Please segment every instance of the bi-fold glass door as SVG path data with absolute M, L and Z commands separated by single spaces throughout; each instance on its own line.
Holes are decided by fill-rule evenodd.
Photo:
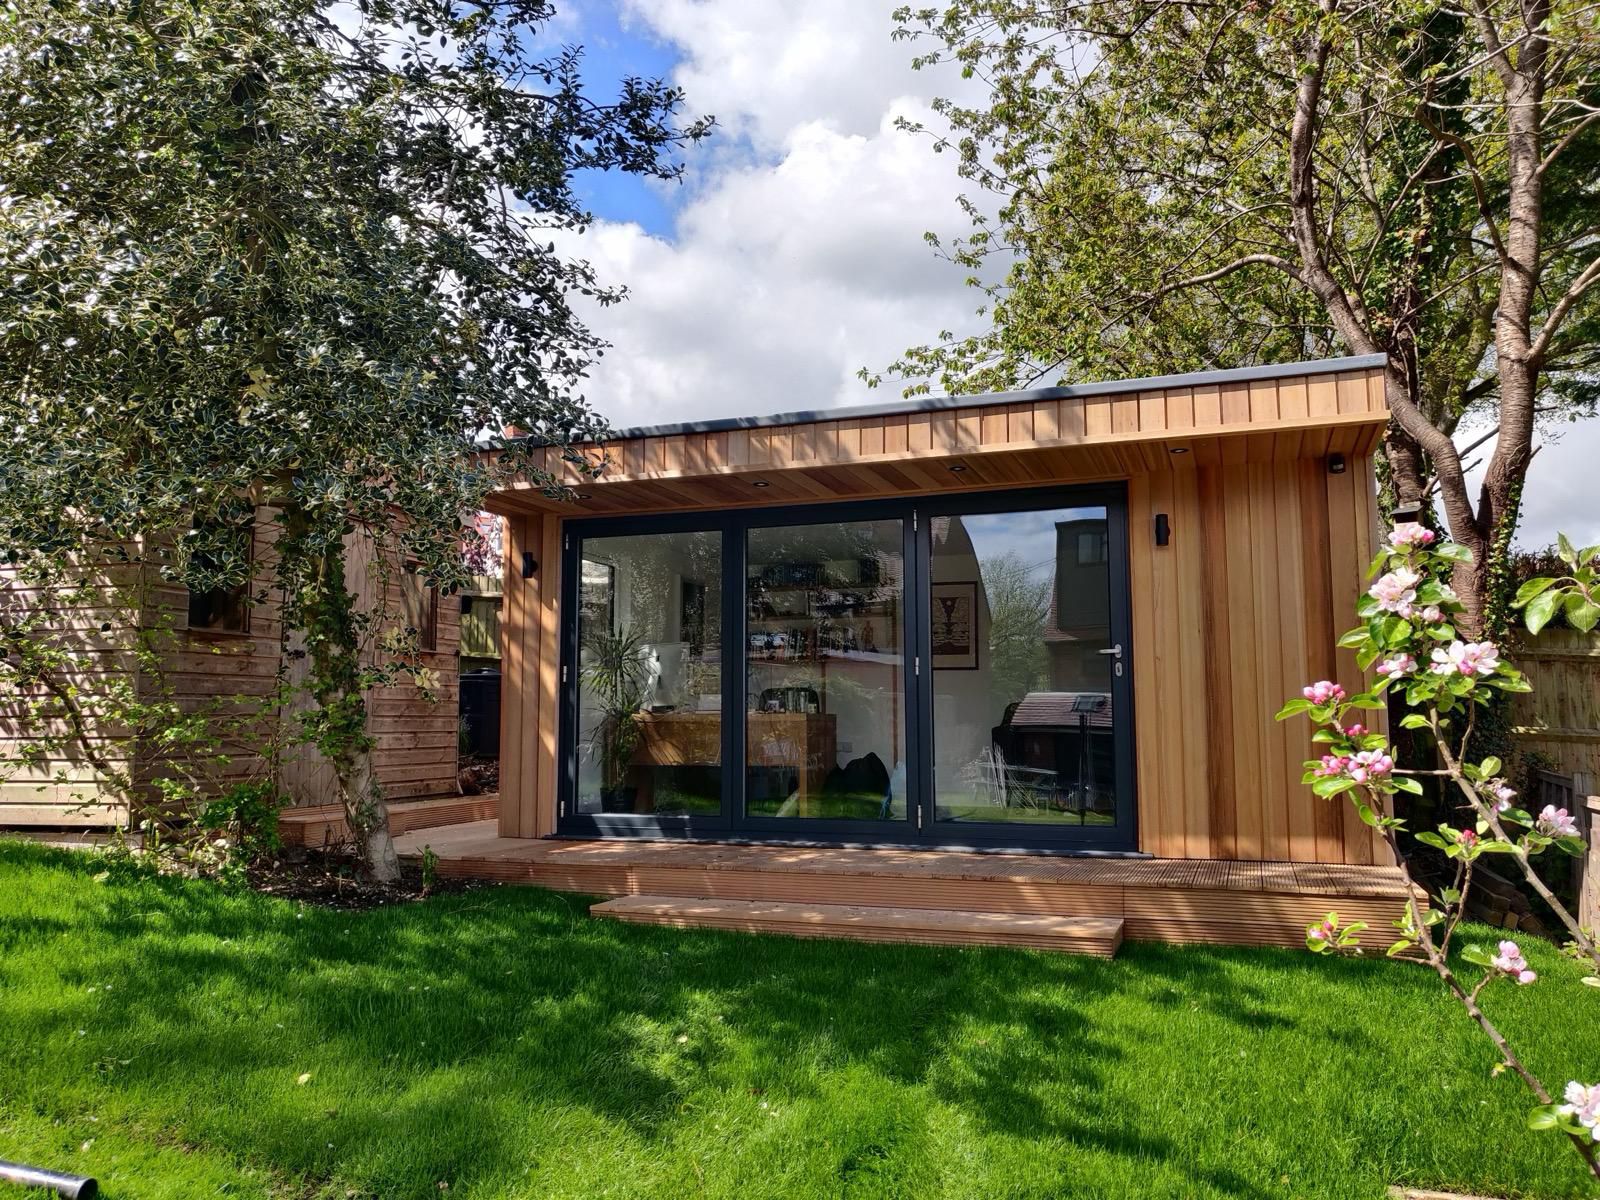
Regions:
M 1126 848 L 1134 845 L 1124 520 L 1120 491 L 1055 488 L 1049 493 L 817 506 L 695 516 L 570 521 L 565 543 L 561 831 L 576 834 L 767 838 L 817 841 Z

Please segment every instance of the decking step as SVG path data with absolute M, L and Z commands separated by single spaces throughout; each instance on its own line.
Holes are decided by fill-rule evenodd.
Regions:
M 499 798 L 497 792 L 482 795 L 432 797 L 419 800 L 394 802 L 388 805 L 391 834 L 397 837 L 410 832 L 495 820 L 499 811 Z M 346 843 L 350 836 L 341 805 L 284 809 L 279 818 L 279 831 L 282 842 L 288 846 L 315 848 Z
M 592 905 L 593 916 L 638 923 L 682 927 L 702 927 L 867 941 L 957 945 L 997 945 L 1047 949 L 1111 958 L 1123 940 L 1123 919 L 1116 917 L 1092 917 L 698 898 L 632 894 Z

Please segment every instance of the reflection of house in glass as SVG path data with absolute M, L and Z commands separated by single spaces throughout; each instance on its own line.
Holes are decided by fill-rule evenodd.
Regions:
M 931 527 L 932 598 L 973 590 L 975 652 L 969 661 L 934 653 L 934 749 L 938 819 L 947 821 L 1024 823 L 1047 826 L 1114 821 L 1116 800 L 1110 580 L 1107 510 L 1082 507 L 1056 510 L 967 514 L 935 518 Z

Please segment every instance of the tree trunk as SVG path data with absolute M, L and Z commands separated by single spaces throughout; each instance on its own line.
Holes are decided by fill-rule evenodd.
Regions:
M 374 880 L 387 883 L 397 882 L 401 874 L 399 861 L 390 830 L 387 805 L 373 771 L 371 747 L 367 745 L 336 764 L 339 771 L 339 788 L 348 823 L 363 861 Z
M 290 651 L 291 673 L 303 676 L 303 693 L 315 702 L 300 713 L 301 735 L 319 752 L 333 772 L 337 794 L 358 853 L 373 880 L 395 882 L 401 871 L 390 830 L 387 806 L 372 767 L 373 740 L 367 730 L 368 712 L 362 686 L 359 628 L 354 599 L 346 585 L 344 541 L 318 539 L 305 512 L 289 506 L 279 543 L 280 575 L 284 583 L 286 646 Z

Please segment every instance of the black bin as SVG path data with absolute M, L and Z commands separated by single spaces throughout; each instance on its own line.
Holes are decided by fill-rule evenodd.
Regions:
M 501 693 L 501 671 L 493 668 L 482 668 L 463 673 L 460 678 L 460 714 L 466 733 L 466 750 L 472 755 L 489 758 L 498 758 L 499 748 Z

